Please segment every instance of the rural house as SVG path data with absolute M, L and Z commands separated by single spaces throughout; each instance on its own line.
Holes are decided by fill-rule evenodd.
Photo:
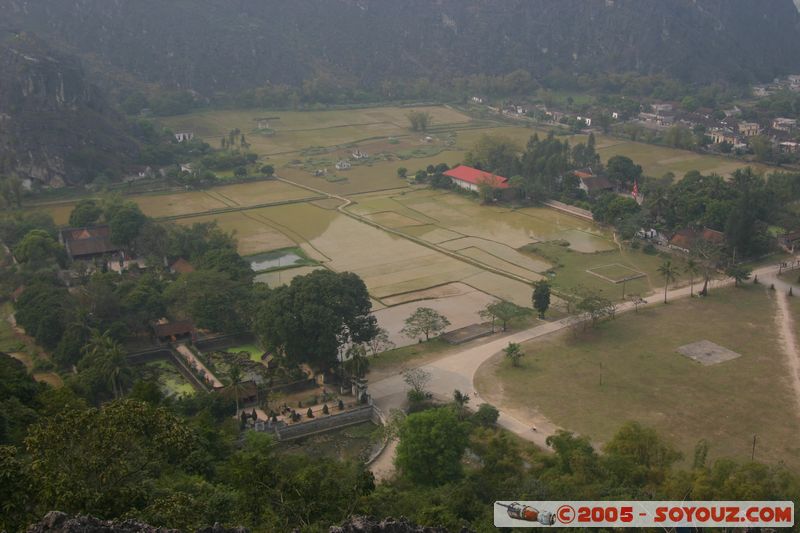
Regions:
M 460 165 L 443 173 L 444 175 L 450 177 L 453 184 L 458 187 L 468 190 L 478 192 L 480 184 L 485 184 L 497 189 L 508 189 L 510 186 L 507 178 L 490 173 L 464 165 Z
M 676 232 L 669 241 L 668 247 L 689 254 L 700 240 L 715 244 L 720 245 L 724 244 L 725 240 L 725 235 L 721 232 L 707 228 L 700 230 L 689 228 L 685 228 Z
M 579 181 L 578 188 L 582 190 L 591 196 L 606 191 L 614 191 L 614 185 L 605 177 L 596 175 L 589 169 L 587 170 L 578 170 L 573 172 Z
M 788 118 L 779 117 L 774 119 L 772 123 L 772 127 L 774 130 L 781 131 L 788 133 L 797 127 L 797 120 Z
M 182 320 L 170 322 L 165 319 L 161 320 L 152 324 L 152 328 L 155 336 L 159 341 L 166 342 L 182 339 L 193 339 L 196 333 L 192 321 L 188 320 Z
M 178 132 L 174 134 L 175 138 L 178 142 L 191 141 L 194 137 L 194 133 L 192 132 Z
M 343 160 L 339 160 L 335 165 L 336 170 L 346 170 L 351 169 L 352 165 L 347 161 Z
M 78 228 L 70 228 L 64 229 L 59 232 L 59 241 L 65 248 L 71 259 L 76 260 L 85 260 L 112 254 L 121 250 L 122 248 L 112 243 L 110 227 L 106 225 L 93 226 Z
M 745 137 L 750 137 L 758 135 L 760 132 L 760 128 L 758 124 L 753 122 L 740 122 L 738 125 L 738 133 Z

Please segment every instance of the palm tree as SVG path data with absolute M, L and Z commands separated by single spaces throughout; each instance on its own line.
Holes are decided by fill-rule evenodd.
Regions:
M 115 399 L 121 398 L 123 391 L 123 383 L 130 379 L 130 369 L 127 363 L 124 350 L 120 344 L 114 340 L 109 331 L 101 332 L 96 329 L 92 329 L 90 339 L 84 347 L 84 356 L 88 356 L 92 359 L 100 362 L 99 369 L 106 378 L 112 390 Z
M 231 387 L 234 393 L 236 409 L 236 413 L 238 417 L 239 411 L 239 394 L 242 376 L 240 367 L 235 363 L 231 365 L 229 371 L 228 376 L 231 382 Z
M 667 294 L 669 283 L 675 280 L 678 273 L 678 269 L 671 262 L 671 260 L 665 260 L 664 262 L 658 269 L 659 274 L 663 277 L 665 281 L 664 298 L 664 303 L 667 304 Z
M 700 266 L 696 260 L 692 258 L 689 258 L 684 268 L 684 272 L 689 273 L 690 281 L 690 296 L 694 297 L 693 296 L 693 280 L 696 275 L 700 272 Z

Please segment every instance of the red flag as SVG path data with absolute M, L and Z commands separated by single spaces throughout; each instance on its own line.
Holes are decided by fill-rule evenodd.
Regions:
M 638 182 L 636 181 L 635 180 L 634 185 L 632 191 L 632 195 L 634 199 L 637 199 L 638 197 Z

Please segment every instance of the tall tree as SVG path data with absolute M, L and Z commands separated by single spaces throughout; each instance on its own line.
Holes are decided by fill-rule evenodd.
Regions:
M 446 317 L 431 308 L 419 307 L 411 316 L 405 320 L 405 324 L 401 332 L 405 335 L 411 338 L 417 338 L 421 335 L 425 335 L 425 340 L 428 341 L 431 335 L 436 335 L 443 331 L 450 323 Z
M 462 473 L 461 459 L 467 446 L 467 428 L 449 408 L 439 408 L 412 414 L 407 417 L 400 429 L 395 461 L 401 471 L 411 482 L 426 485 L 439 485 L 459 478 Z
M 519 366 L 519 361 L 524 355 L 520 345 L 517 343 L 509 342 L 508 346 L 502 350 L 506 357 L 512 362 L 512 366 L 516 367 Z
M 284 354 L 290 361 L 311 363 L 324 370 L 337 364 L 341 346 L 368 342 L 378 334 L 376 319 L 370 312 L 372 307 L 365 284 L 355 273 L 336 273 L 326 270 L 319 270 L 307 275 L 295 277 L 290 285 L 269 291 L 261 303 L 255 322 L 255 330 L 268 347 Z
M 539 318 L 544 319 L 546 312 L 550 305 L 550 296 L 551 292 L 549 283 L 544 280 L 535 282 L 532 297 L 533 307 L 539 312 Z
M 693 284 L 694 278 L 700 271 L 700 266 L 697 261 L 693 258 L 689 258 L 686 263 L 683 271 L 689 275 L 690 285 L 690 297 L 693 297 Z
M 664 295 L 664 303 L 667 304 L 667 295 L 669 284 L 674 281 L 677 277 L 678 273 L 678 268 L 672 264 L 671 260 L 666 260 L 659 266 L 658 271 L 663 278 L 665 282 Z

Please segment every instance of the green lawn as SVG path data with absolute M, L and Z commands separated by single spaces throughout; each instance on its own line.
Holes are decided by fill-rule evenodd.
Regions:
M 622 299 L 623 283 L 612 283 L 586 271 L 610 265 L 619 265 L 608 271 L 601 269 L 600 273 L 613 279 L 622 271 L 627 275 L 634 275 L 636 271 L 644 273 L 645 277 L 625 282 L 625 295 L 638 294 L 645 295 L 664 286 L 664 281 L 658 273 L 658 268 L 665 259 L 658 255 L 651 255 L 626 247 L 615 250 L 591 253 L 575 252 L 556 243 L 542 243 L 524 247 L 520 250 L 532 256 L 541 258 L 555 265 L 552 269 L 551 283 L 556 290 L 576 294 L 587 289 L 598 291 L 612 299 Z M 682 270 L 684 262 L 679 256 L 670 256 L 672 263 Z M 678 277 L 678 282 L 689 282 L 688 277 L 682 275 Z
M 706 438 L 711 445 L 711 458 L 727 456 L 742 460 L 750 458 L 753 436 L 757 435 L 756 459 L 772 463 L 782 462 L 800 468 L 800 445 L 795 437 L 800 429 L 792 388 L 786 376 L 785 356 L 776 338 L 775 323 L 776 306 L 769 291 L 762 285 L 747 284 L 744 288 L 713 291 L 707 299 L 685 299 L 665 305 L 626 314 L 590 333 L 566 332 L 527 343 L 521 368 L 514 368 L 499 356 L 482 367 L 477 378 L 479 391 L 491 402 L 516 410 L 537 409 L 559 426 L 587 435 L 597 444 L 607 441 L 625 420 L 635 420 L 652 427 L 690 458 L 696 441 Z M 706 339 L 739 353 L 741 357 L 717 365 L 703 366 L 675 352 L 679 346 Z
M 420 343 L 385 351 L 369 358 L 370 365 L 368 378 L 373 382 L 398 373 L 404 369 L 419 366 L 433 359 L 441 357 L 458 348 L 439 339 L 433 339 L 427 342 Z

